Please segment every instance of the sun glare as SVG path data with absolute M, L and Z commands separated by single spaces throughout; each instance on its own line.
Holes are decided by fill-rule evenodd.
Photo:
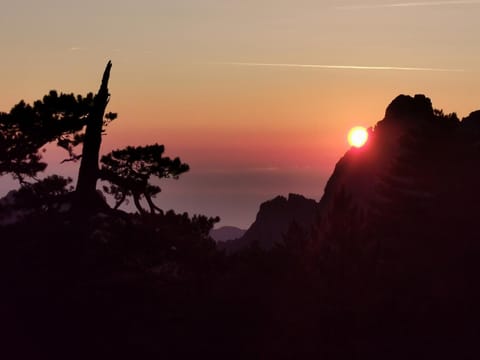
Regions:
M 368 133 L 365 127 L 359 126 L 358 126 L 351 129 L 348 134 L 348 143 L 352 146 L 358 148 L 362 147 L 366 142 L 368 139 Z

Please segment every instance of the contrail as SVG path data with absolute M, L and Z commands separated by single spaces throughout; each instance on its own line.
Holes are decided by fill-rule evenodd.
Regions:
M 277 63 L 262 63 L 240 62 L 221 62 L 219 63 L 210 63 L 213 65 L 247 66 L 252 67 L 274 67 L 297 68 L 331 69 L 344 70 L 359 70 L 382 71 L 421 71 L 444 72 L 461 72 L 466 71 L 463 69 L 452 69 L 436 68 L 414 67 L 407 67 L 385 66 L 368 66 L 346 65 L 333 65 L 311 64 L 299 64 Z
M 373 4 L 357 5 L 353 5 L 337 6 L 336 9 L 341 10 L 369 9 L 380 8 L 395 8 L 418 7 L 440 6 L 455 5 L 465 5 L 480 4 L 480 0 L 458 0 L 456 1 L 443 1 L 421 2 L 406 2 L 402 3 L 380 4 Z

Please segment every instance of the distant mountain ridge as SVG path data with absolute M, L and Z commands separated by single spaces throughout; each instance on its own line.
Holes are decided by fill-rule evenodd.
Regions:
M 213 229 L 210 231 L 210 235 L 216 242 L 229 241 L 240 238 L 245 234 L 246 230 L 238 228 L 239 227 L 229 226 L 224 226 L 217 229 Z

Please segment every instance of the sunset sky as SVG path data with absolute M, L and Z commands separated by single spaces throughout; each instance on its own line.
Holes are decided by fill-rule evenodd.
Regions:
M 163 191 L 157 201 L 160 207 L 222 217 L 221 225 L 234 225 L 246 228 L 253 222 L 260 203 L 276 196 L 294 192 L 319 200 L 325 184 L 336 162 L 348 148 L 347 133 L 355 125 L 372 126 L 383 117 L 386 105 L 397 95 L 423 93 L 431 98 L 435 107 L 464 116 L 480 107 L 480 48 L 479 37 L 480 1 L 304 0 L 142 0 L 24 1 L 2 0 L 0 11 L 0 111 L 7 111 L 21 99 L 31 102 L 42 97 L 51 89 L 82 94 L 97 90 L 107 60 L 112 59 L 110 110 L 120 115 L 109 127 L 103 145 L 103 152 L 130 144 L 164 143 L 168 156 L 180 156 L 192 169 L 177 181 L 162 180 Z M 62 154 L 49 151 L 50 171 L 58 171 Z M 4 178 L 0 183 L 0 195 L 4 195 L 12 183 Z M 70 164 L 61 172 L 73 175 L 75 170 Z

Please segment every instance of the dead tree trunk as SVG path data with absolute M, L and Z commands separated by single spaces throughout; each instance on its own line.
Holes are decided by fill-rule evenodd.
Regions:
M 110 95 L 108 91 L 108 83 L 110 75 L 110 71 L 112 66 L 111 61 L 109 61 L 104 72 L 100 88 L 94 99 L 94 103 L 92 111 L 87 121 L 86 130 L 83 145 L 81 165 L 80 165 L 76 190 L 77 197 L 83 206 L 94 206 L 98 201 L 98 195 L 96 191 L 96 186 L 99 175 L 99 157 L 102 135 L 103 121 L 106 107 L 109 101 Z

